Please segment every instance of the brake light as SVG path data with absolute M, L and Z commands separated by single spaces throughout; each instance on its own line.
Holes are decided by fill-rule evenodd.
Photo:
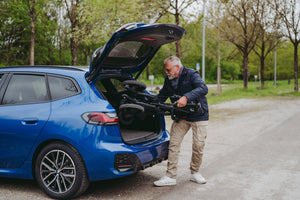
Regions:
M 151 38 L 141 38 L 141 40 L 154 41 L 157 39 Z
M 82 114 L 82 118 L 86 123 L 96 125 L 114 125 L 118 123 L 119 121 L 119 120 L 116 113 L 110 113 L 92 112 L 89 112 Z

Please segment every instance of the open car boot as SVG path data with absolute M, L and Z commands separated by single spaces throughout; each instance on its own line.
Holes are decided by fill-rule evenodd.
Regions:
M 182 118 L 185 118 L 186 115 L 193 112 L 197 112 L 201 108 L 201 104 L 193 101 L 189 101 L 185 107 L 179 108 L 177 106 L 177 100 L 182 96 L 175 95 L 170 97 L 172 103 L 168 103 L 160 102 L 156 95 L 154 96 L 145 92 L 146 84 L 133 80 L 123 81 L 123 86 L 128 90 L 129 94 L 123 94 L 119 109 L 119 118 L 121 122 L 126 124 L 130 122 L 135 118 L 145 118 L 146 115 L 170 115 L 173 120 L 177 121 Z

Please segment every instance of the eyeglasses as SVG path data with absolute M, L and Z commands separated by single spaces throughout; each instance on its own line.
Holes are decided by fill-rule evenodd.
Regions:
M 170 72 L 172 69 L 176 67 L 176 65 L 173 66 L 169 68 L 165 68 L 166 73 L 167 72 Z

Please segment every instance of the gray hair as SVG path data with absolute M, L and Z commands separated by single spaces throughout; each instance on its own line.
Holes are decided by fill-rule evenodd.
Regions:
M 173 66 L 179 65 L 180 69 L 182 66 L 182 64 L 180 58 L 179 58 L 176 56 L 171 56 L 169 57 L 164 60 L 164 64 L 166 64 L 169 60 Z

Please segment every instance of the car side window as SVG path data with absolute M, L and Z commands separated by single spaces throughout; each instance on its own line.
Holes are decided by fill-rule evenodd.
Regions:
M 21 74 L 13 74 L 7 88 L 3 99 L 2 104 L 24 104 L 37 103 L 44 102 L 48 100 L 46 85 L 45 80 L 45 76 L 43 75 Z
M 3 79 L 3 74 L 0 74 L 0 90 L 1 90 Z M 1 101 L 1 95 L 0 97 L 0 101 Z M 1 103 L 2 102 L 0 102 L 0 103 Z
M 73 79 L 63 77 L 53 76 L 48 76 L 48 79 L 52 100 L 56 100 L 68 97 L 75 95 L 79 93 L 79 89 L 76 86 L 72 80 Z

